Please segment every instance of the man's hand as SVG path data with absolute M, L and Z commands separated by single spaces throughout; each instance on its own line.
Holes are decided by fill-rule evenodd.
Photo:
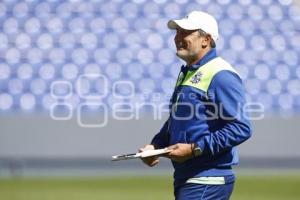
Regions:
M 152 157 L 141 158 L 142 161 L 147 165 L 151 167 L 152 167 L 159 163 L 159 159 L 158 156 L 150 156 Z M 154 145 L 145 145 L 144 147 L 139 149 L 139 152 L 142 152 L 148 150 L 153 150 L 155 149 Z
M 193 152 L 194 144 L 193 144 L 178 143 L 174 145 L 168 147 L 168 149 L 169 149 L 173 150 L 165 156 L 176 162 L 182 163 L 191 158 L 193 158 Z

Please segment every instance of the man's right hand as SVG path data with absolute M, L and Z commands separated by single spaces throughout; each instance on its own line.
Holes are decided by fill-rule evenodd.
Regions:
M 157 156 L 150 156 L 152 157 L 141 158 L 142 161 L 147 165 L 151 167 L 152 167 L 158 164 L 159 162 L 159 157 Z M 153 150 L 155 149 L 154 145 L 149 144 L 147 145 L 146 145 L 138 150 L 140 151 L 138 152 L 142 152 L 148 150 Z

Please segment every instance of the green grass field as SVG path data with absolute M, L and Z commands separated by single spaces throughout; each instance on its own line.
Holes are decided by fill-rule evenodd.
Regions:
M 155 177 L 123 177 L 119 178 L 115 177 L 95 178 L 91 179 L 77 178 L 55 178 L 41 179 L 0 179 L 0 199 L 3 200 L 142 200 L 169 200 L 173 199 L 172 190 L 172 178 L 153 176 Z M 287 175 L 277 176 L 238 176 L 232 200 L 300 200 L 300 176 Z

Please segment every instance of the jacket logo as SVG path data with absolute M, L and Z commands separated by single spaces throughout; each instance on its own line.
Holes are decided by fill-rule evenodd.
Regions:
M 190 82 L 194 84 L 196 84 L 200 82 L 203 75 L 202 72 L 198 72 L 191 78 Z

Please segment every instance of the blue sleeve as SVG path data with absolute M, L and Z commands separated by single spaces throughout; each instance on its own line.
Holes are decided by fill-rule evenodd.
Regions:
M 155 135 L 151 142 L 151 144 L 152 144 L 157 148 L 164 148 L 168 146 L 169 146 L 169 136 L 168 132 L 169 126 L 169 118 L 164 124 L 160 131 Z
M 219 112 L 218 116 L 221 124 L 220 128 L 210 133 L 205 134 L 197 143 L 201 150 L 203 154 L 215 155 L 231 148 L 238 145 L 246 140 L 251 137 L 252 131 L 250 122 L 244 110 L 245 100 L 244 87 L 243 89 L 242 81 L 238 75 L 230 71 L 221 71 L 214 77 L 209 88 L 209 95 L 211 95 L 214 103 L 218 106 Z

